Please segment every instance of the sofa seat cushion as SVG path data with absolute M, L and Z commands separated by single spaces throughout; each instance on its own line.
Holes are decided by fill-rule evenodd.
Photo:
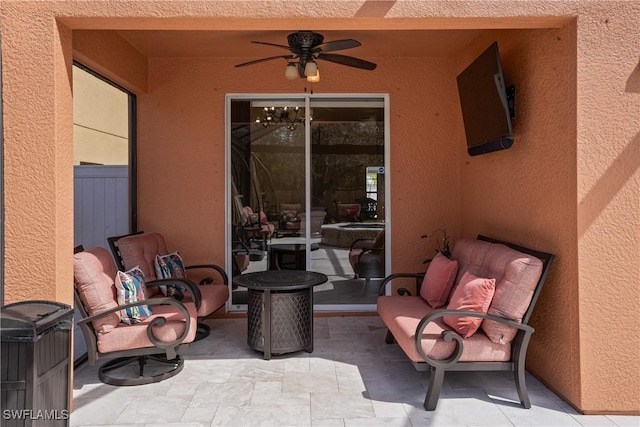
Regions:
M 161 342 L 170 342 L 175 340 L 184 333 L 185 324 L 183 315 L 174 307 L 170 305 L 153 305 L 153 314 L 143 320 L 142 322 L 131 325 L 120 323 L 120 325 L 107 333 L 99 333 L 97 341 L 98 351 L 102 353 L 125 350 L 129 350 L 133 348 L 148 347 L 154 347 L 147 335 L 147 328 L 150 322 L 157 317 L 166 317 L 167 321 L 164 325 L 153 329 L 155 335 Z M 194 340 L 197 328 L 196 315 L 196 306 L 192 303 L 184 303 L 189 313 L 190 321 L 190 327 L 189 332 L 183 343 L 188 343 Z
M 225 304 L 229 297 L 229 291 L 227 286 L 220 284 L 206 284 L 204 285 L 199 285 L 199 289 L 201 293 L 201 305 L 197 312 L 199 317 L 206 316 L 221 308 Z M 182 302 L 187 302 L 192 301 L 191 294 L 185 290 Z
M 377 309 L 378 313 L 393 335 L 398 344 L 409 358 L 415 362 L 425 362 L 417 350 L 415 344 L 415 333 L 420 320 L 426 315 L 434 311 L 421 296 L 394 296 L 379 296 L 377 302 Z M 510 357 L 510 343 L 502 344 L 492 342 L 481 330 L 468 338 L 464 339 L 464 346 L 460 361 L 508 361 Z M 432 359 L 441 360 L 446 358 L 454 352 L 455 342 L 446 343 L 442 338 L 441 333 L 445 330 L 452 330 L 440 318 L 428 325 L 424 331 L 422 342 L 424 352 Z
M 469 272 L 479 277 L 495 278 L 496 282 L 494 295 L 488 310 L 488 314 L 509 319 L 517 322 L 521 322 L 526 311 L 529 306 L 542 271 L 543 266 L 541 260 L 533 256 L 512 249 L 504 245 L 469 239 L 460 239 L 453 248 L 452 257 L 457 260 L 459 264 L 458 280 L 465 272 Z M 514 328 L 485 319 L 482 323 L 481 328 L 491 340 L 497 343 L 507 343 L 512 341 L 517 331 Z

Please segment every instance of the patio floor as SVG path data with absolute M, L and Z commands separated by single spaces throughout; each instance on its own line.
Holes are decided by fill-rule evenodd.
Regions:
M 465 425 L 508 426 L 519 425 L 542 426 L 639 426 L 640 416 L 582 416 L 533 377 L 528 376 L 527 383 L 533 407 L 527 411 L 519 405 L 512 377 L 509 373 L 447 373 L 437 411 L 427 412 L 422 409 L 429 373 L 416 371 L 397 346 L 384 344 L 385 328 L 377 316 L 315 317 L 314 353 L 301 352 L 278 356 L 269 361 L 262 360 L 262 354 L 252 350 L 246 344 L 247 326 L 245 318 L 211 319 L 207 321 L 213 331 L 209 337 L 190 346 L 183 371 L 174 377 L 159 383 L 133 387 L 116 387 L 103 384 L 98 380 L 96 366 L 84 366 L 75 371 L 74 411 L 71 415 L 70 426 L 248 426 L 450 426 Z

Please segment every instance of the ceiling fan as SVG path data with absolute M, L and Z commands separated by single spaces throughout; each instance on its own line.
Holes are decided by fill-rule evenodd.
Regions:
M 361 43 L 353 39 L 346 39 L 324 42 L 324 38 L 321 34 L 311 31 L 298 31 L 287 36 L 288 46 L 266 42 L 252 41 L 254 43 L 277 47 L 288 50 L 290 54 L 267 57 L 235 65 L 236 68 L 281 58 L 287 60 L 287 65 L 285 76 L 289 79 L 312 77 L 318 75 L 316 60 L 321 60 L 361 69 L 373 70 L 378 66 L 374 63 L 350 56 L 332 53 L 336 51 L 359 47 Z

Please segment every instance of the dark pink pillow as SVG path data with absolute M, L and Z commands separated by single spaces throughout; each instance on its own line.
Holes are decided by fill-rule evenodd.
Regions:
M 464 310 L 482 313 L 487 313 L 490 304 L 495 291 L 495 279 L 483 278 L 479 278 L 467 271 L 460 280 L 460 282 L 454 291 L 447 309 L 454 310 Z M 444 316 L 443 321 L 457 332 L 464 338 L 472 336 L 478 329 L 483 319 L 482 318 L 468 317 Z
M 420 296 L 433 308 L 438 308 L 445 305 L 452 288 L 458 269 L 458 261 L 449 259 L 439 252 L 433 259 L 430 264 L 423 280 L 420 291 Z

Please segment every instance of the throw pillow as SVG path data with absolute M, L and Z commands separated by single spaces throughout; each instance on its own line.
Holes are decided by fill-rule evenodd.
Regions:
M 121 305 L 142 301 L 146 299 L 146 289 L 144 281 L 144 274 L 138 265 L 125 273 L 118 270 L 115 281 L 117 292 L 118 304 Z M 152 314 L 152 308 L 146 305 L 138 305 L 140 306 L 131 307 L 121 310 L 121 320 L 128 324 L 134 324 L 139 323 Z
M 460 282 L 454 291 L 447 309 L 452 310 L 461 310 L 472 311 L 482 313 L 487 313 L 490 304 L 495 291 L 495 279 L 484 278 L 480 278 L 466 271 L 460 280 Z M 483 319 L 472 317 L 444 316 L 443 321 L 457 332 L 464 338 L 472 336 L 478 329 Z
M 154 265 L 155 263 L 156 277 L 159 279 L 164 279 L 179 278 L 183 279 L 187 277 L 183 260 L 177 251 L 169 254 L 160 256 L 156 254 Z M 181 300 L 184 295 L 184 290 L 182 286 L 176 285 L 164 285 L 159 287 L 164 296 L 169 296 Z
M 458 261 L 450 259 L 438 252 L 431 262 L 424 277 L 420 290 L 420 296 L 433 308 L 443 307 L 446 303 L 454 283 L 458 268 Z

